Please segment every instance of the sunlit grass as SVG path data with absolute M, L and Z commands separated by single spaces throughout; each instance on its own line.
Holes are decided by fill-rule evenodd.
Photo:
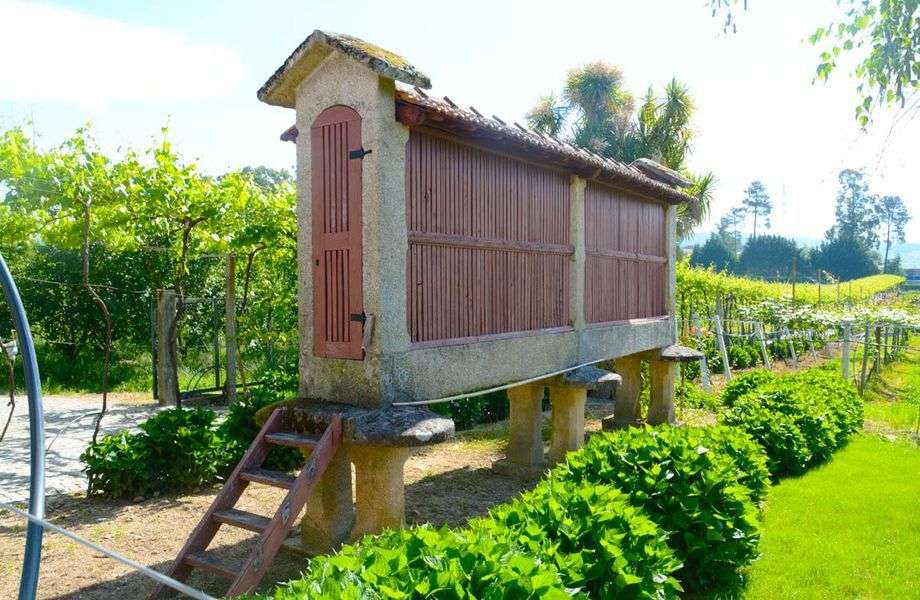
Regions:
M 865 434 L 855 438 L 826 465 L 798 478 L 784 480 L 771 490 L 763 524 L 762 559 L 755 563 L 744 596 L 748 598 L 917 598 L 920 587 L 920 482 L 920 450 L 905 442 L 890 442 L 878 437 Z

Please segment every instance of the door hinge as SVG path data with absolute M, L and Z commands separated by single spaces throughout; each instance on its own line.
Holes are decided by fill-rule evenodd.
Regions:
M 349 151 L 349 159 L 361 159 L 368 154 L 372 153 L 372 150 L 368 149 L 367 150 L 362 147 L 356 150 Z
M 360 313 L 354 313 L 350 314 L 350 321 L 355 322 L 365 323 L 367 318 L 366 314 L 364 312 Z

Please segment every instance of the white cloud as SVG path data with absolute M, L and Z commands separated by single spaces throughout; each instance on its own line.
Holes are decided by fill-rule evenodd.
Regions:
M 0 1 L 0 99 L 16 102 L 52 102 L 97 107 L 120 101 L 197 99 L 221 95 L 233 89 L 242 79 L 243 67 L 234 52 L 222 46 L 199 42 L 177 31 L 122 22 L 51 5 L 10 0 Z

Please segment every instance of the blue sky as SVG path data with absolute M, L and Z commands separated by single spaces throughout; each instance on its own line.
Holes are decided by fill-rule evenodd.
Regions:
M 166 123 L 179 150 L 213 174 L 249 164 L 293 167 L 293 146 L 278 141 L 278 134 L 293 122 L 292 112 L 258 103 L 254 92 L 285 58 L 315 27 L 350 33 L 402 54 L 431 77 L 435 92 L 509 120 L 519 120 L 540 95 L 559 88 L 569 68 L 601 59 L 622 67 L 629 88 L 639 96 L 650 84 L 659 90 L 673 75 L 687 83 L 698 106 L 691 168 L 714 171 L 719 181 L 714 204 L 715 217 L 739 201 L 745 187 L 754 179 L 762 179 L 776 202 L 773 232 L 817 240 L 832 221 L 837 172 L 846 167 L 865 168 L 875 193 L 902 195 L 916 216 L 908 231 L 909 241 L 920 242 L 920 196 L 916 183 L 920 120 L 893 111 L 879 114 L 869 133 L 860 132 L 853 117 L 854 85 L 843 72 L 829 84 L 811 83 L 818 52 L 804 41 L 817 24 L 827 21 L 837 8 L 835 0 L 752 0 L 737 35 L 725 37 L 700 0 L 648 0 L 588 2 L 380 2 L 345 1 L 183 2 L 32 2 L 0 1 L 0 128 L 31 119 L 44 144 L 56 144 L 76 127 L 89 121 L 105 148 L 144 147 Z

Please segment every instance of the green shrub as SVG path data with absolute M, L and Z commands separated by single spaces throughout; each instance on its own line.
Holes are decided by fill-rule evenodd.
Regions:
M 89 445 L 79 458 L 84 464 L 83 470 L 87 473 L 89 484 L 88 493 L 118 498 L 127 497 L 141 493 L 150 488 L 150 472 L 147 465 L 147 447 L 144 436 L 124 431 L 120 433 L 104 436 L 94 445 Z
M 88 493 L 117 497 L 123 497 L 153 491 L 184 491 L 194 489 L 216 481 L 222 465 L 226 462 L 225 451 L 214 425 L 215 413 L 210 410 L 197 408 L 192 410 L 180 409 L 163 410 L 139 425 L 140 431 L 136 433 L 124 432 L 103 437 L 95 446 L 91 445 L 81 456 L 89 481 Z
M 737 376 L 727 383 L 724 388 L 722 394 L 722 403 L 728 407 L 732 407 L 737 399 L 741 396 L 768 383 L 775 381 L 776 377 L 772 372 L 762 369 L 757 369 Z
M 437 404 L 429 406 L 434 412 L 448 417 L 453 420 L 458 431 L 466 430 L 479 424 L 496 422 L 508 417 L 508 403 L 507 396 L 504 391 L 500 391 L 463 399 L 457 401 Z
M 259 410 L 284 398 L 285 397 L 271 390 L 275 388 L 264 387 L 260 389 L 253 389 L 250 395 L 241 397 L 231 406 L 225 419 L 216 429 L 224 448 L 224 461 L 220 468 L 220 473 L 225 476 L 231 472 L 242 458 L 261 428 L 256 421 L 256 414 Z M 304 459 L 299 450 L 293 448 L 273 447 L 263 466 L 270 469 L 285 471 L 294 470 L 304 464 Z
M 485 528 L 487 534 L 495 538 L 510 534 L 514 544 L 542 561 L 555 564 L 566 587 L 584 589 L 593 598 L 652 598 L 675 597 L 681 587 L 672 574 L 681 566 L 666 542 L 666 534 L 642 510 L 629 503 L 629 497 L 612 486 L 595 484 L 591 482 L 573 482 L 551 477 L 513 502 L 493 510 L 490 520 L 479 521 L 473 527 Z
M 751 443 L 735 444 L 730 433 L 721 429 L 664 427 L 659 429 L 631 429 L 611 434 L 595 435 L 582 451 L 569 454 L 567 461 L 557 468 L 559 476 L 570 480 L 612 485 L 624 491 L 635 505 L 643 507 L 653 521 L 669 533 L 669 544 L 684 567 L 676 575 L 684 586 L 692 590 L 733 583 L 738 577 L 738 569 L 756 559 L 759 540 L 758 510 L 753 501 L 763 495 L 740 482 L 747 480 L 762 488 L 763 471 L 748 474 L 744 468 L 757 470 L 759 450 Z M 739 460 L 740 453 L 751 453 L 746 461 Z
M 676 391 L 676 399 L 682 408 L 687 408 L 704 409 L 714 411 L 718 409 L 720 405 L 720 399 L 718 395 L 713 393 L 708 393 L 692 382 L 685 382 L 681 385 L 678 385 Z
M 721 417 L 722 423 L 742 429 L 751 435 L 766 451 L 771 474 L 775 477 L 790 474 L 798 474 L 827 459 L 862 425 L 863 403 L 852 385 L 842 380 L 835 374 L 819 370 L 811 370 L 780 378 L 771 383 L 767 383 L 736 399 L 732 408 Z
M 499 600 L 566 599 L 571 597 L 554 567 L 511 546 L 504 535 L 495 536 L 489 527 L 452 530 L 448 528 L 435 529 L 428 524 L 404 530 L 388 531 L 376 536 L 366 536 L 354 545 L 345 546 L 335 555 L 315 557 L 300 578 L 279 586 L 270 597 L 276 600 L 319 599 L 363 600 L 368 599 L 417 599 L 428 598 L 454 600 L 479 598 Z

